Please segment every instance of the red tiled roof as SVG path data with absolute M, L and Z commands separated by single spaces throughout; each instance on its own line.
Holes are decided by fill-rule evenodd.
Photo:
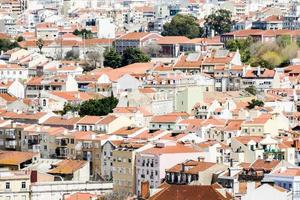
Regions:
M 86 193 L 77 192 L 73 194 L 66 197 L 65 196 L 65 200 L 92 200 L 92 199 L 97 197 L 98 196 L 94 194 Z
M 178 143 L 174 145 L 167 145 L 163 147 L 155 147 L 142 151 L 142 153 L 148 154 L 152 154 L 159 155 L 164 154 L 181 153 L 195 153 L 199 152 L 199 151 L 195 149 L 191 146 L 190 145 L 186 145 Z
M 130 32 L 132 33 L 128 33 L 124 35 L 123 35 L 119 38 L 117 39 L 128 40 L 140 40 L 145 37 L 149 34 L 151 33 L 148 32 Z
M 217 188 L 215 188 L 211 185 L 206 186 L 204 185 L 167 185 L 160 191 L 156 193 L 151 197 L 150 196 L 149 200 L 167 200 L 171 199 L 182 200 L 196 200 L 194 199 L 201 200 L 229 200 L 233 198 L 228 194 L 227 193 L 224 197 L 220 192 L 219 193 Z
M 47 172 L 49 173 L 52 174 L 73 174 L 73 173 L 81 168 L 86 165 L 87 161 L 79 160 L 64 160 L 54 165 L 56 167 Z
M 190 39 L 184 36 L 167 36 L 163 37 L 157 40 L 157 43 L 161 45 L 172 44 L 176 44 L 185 43 L 189 41 L 190 41 Z
M 89 116 L 87 115 L 85 116 L 78 121 L 77 124 L 89 124 L 93 125 L 91 124 L 96 124 L 103 119 L 103 117 L 97 116 Z
M 162 115 L 158 116 L 154 116 L 151 121 L 153 123 L 176 123 L 179 118 L 178 116 L 174 115 Z
M 273 78 L 275 74 L 275 70 L 263 69 L 261 69 L 261 74 L 259 74 L 258 75 L 257 70 L 256 70 L 250 69 L 252 70 L 248 70 L 244 76 L 244 78 Z
M 252 140 L 258 143 L 259 142 L 264 138 L 261 136 L 238 136 L 240 137 L 235 137 L 233 138 L 243 144 L 248 144 L 248 142 Z
M 261 170 L 270 171 L 274 169 L 280 162 L 279 160 L 273 160 L 269 161 L 262 159 L 258 159 L 253 163 L 251 164 L 249 168 L 251 168 L 255 170 Z

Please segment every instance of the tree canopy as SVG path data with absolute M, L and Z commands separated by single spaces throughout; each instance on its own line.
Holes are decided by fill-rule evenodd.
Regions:
M 105 49 L 107 50 L 104 52 L 104 66 L 112 67 L 113 68 L 117 68 L 121 66 L 122 64 L 122 56 L 113 48 L 109 49 Z
M 71 51 L 66 52 L 65 59 L 68 60 L 78 60 L 79 58 L 79 53 L 77 53 L 73 50 L 69 50 Z
M 230 40 L 225 42 L 225 46 L 228 50 L 233 51 L 240 50 L 241 58 L 242 62 L 249 64 L 254 67 L 259 66 L 265 68 L 272 69 L 276 67 L 282 67 L 288 65 L 290 60 L 296 56 L 298 48 L 297 44 L 291 40 L 290 36 L 280 36 L 273 42 L 257 43 L 253 42 L 250 38 L 246 39 Z
M 137 48 L 128 48 L 124 50 L 122 58 L 122 66 L 125 66 L 133 63 L 144 62 L 148 62 L 150 61 L 150 57 L 139 49 Z
M 264 102 L 260 100 L 257 100 L 253 99 L 249 102 L 248 103 L 247 109 L 248 107 L 248 109 L 252 109 L 256 107 L 256 106 L 261 107 L 265 106 L 264 105 Z
M 42 53 L 42 49 L 44 45 L 44 42 L 42 38 L 40 38 L 36 41 L 36 45 L 39 49 L 40 53 Z
M 69 103 L 67 103 L 66 105 L 65 103 L 63 110 L 61 112 L 62 116 L 63 115 L 69 112 L 73 112 L 72 113 L 80 111 L 79 110 L 79 105 L 73 105 Z
M 9 50 L 13 49 L 17 47 L 19 47 L 19 46 L 17 42 L 13 42 L 8 39 L 0 39 L 0 51 L 4 51 L 5 52 Z
M 90 115 L 101 116 L 106 115 L 112 112 L 115 107 L 116 107 L 118 103 L 118 99 L 112 96 L 111 97 L 107 97 L 102 99 L 94 99 L 83 102 L 80 106 L 79 111 L 79 115 L 83 116 L 86 115 Z
M 79 115 L 82 116 L 88 115 L 95 116 L 103 116 L 113 112 L 113 109 L 117 106 L 118 102 L 118 99 L 113 96 L 109 96 L 111 97 L 107 97 L 100 99 L 93 99 L 86 101 L 83 102 L 79 105 L 75 105 L 69 104 L 69 103 L 65 105 L 63 111 L 60 113 L 65 114 L 70 111 L 71 112 L 79 112 Z
M 88 39 L 93 38 L 93 35 L 91 31 L 86 29 L 79 30 L 77 29 L 73 31 L 73 34 L 78 36 L 85 37 L 85 39 Z
M 257 90 L 255 86 L 250 86 L 246 88 L 245 87 L 245 91 L 249 93 L 249 94 L 256 95 L 257 94 Z
M 225 42 L 225 46 L 228 50 L 233 51 L 239 50 L 241 55 L 241 60 L 242 62 L 246 62 L 250 59 L 251 55 L 250 54 L 250 50 L 249 48 L 252 43 L 253 43 L 251 39 L 249 38 L 245 39 L 229 40 Z
M 194 38 L 201 37 L 203 34 L 203 30 L 199 25 L 197 22 L 197 20 L 194 16 L 190 15 L 185 15 L 177 14 L 177 15 L 173 17 L 170 23 L 168 22 L 164 24 L 163 29 L 162 35 L 165 36 L 185 36 L 189 38 Z
M 232 27 L 234 23 L 232 20 L 232 15 L 230 11 L 224 9 L 220 9 L 205 17 L 205 26 L 210 29 L 208 30 L 213 30 L 219 35 L 223 34 L 224 33 L 230 32 Z

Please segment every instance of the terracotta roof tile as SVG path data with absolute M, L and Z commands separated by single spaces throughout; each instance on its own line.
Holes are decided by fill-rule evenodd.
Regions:
M 86 193 L 77 192 L 68 196 L 67 194 L 64 200 L 92 200 L 93 198 L 97 198 L 98 196 L 94 194 Z
M 273 160 L 269 161 L 261 159 L 258 159 L 251 164 L 249 168 L 256 170 L 261 170 L 270 171 L 274 169 L 275 167 L 279 165 L 280 161 L 278 160 Z
M 197 199 L 198 200 L 229 200 L 233 198 L 229 195 L 223 196 L 217 189 L 210 185 L 209 186 L 201 185 L 169 185 L 167 186 L 166 186 L 160 191 L 156 193 L 151 197 L 150 196 L 149 200 L 165 200 L 169 199 L 184 200 L 193 200 Z
M 96 124 L 100 122 L 103 118 L 104 117 L 96 116 L 89 116 L 87 115 L 85 116 L 78 121 L 77 124 Z
M 64 160 L 54 165 L 55 168 L 52 169 L 48 171 L 48 173 L 53 174 L 72 174 L 76 171 L 83 167 L 87 164 L 87 161 L 79 160 Z
M 190 39 L 184 36 L 167 36 L 163 37 L 157 40 L 157 43 L 161 45 L 172 44 L 176 44 L 185 43 L 189 41 L 190 41 Z
M 140 40 L 145 37 L 149 34 L 151 33 L 148 32 L 130 32 L 132 33 L 128 33 L 124 35 L 117 39 L 120 40 L 118 39 L 127 40 Z
M 235 137 L 233 138 L 243 144 L 248 144 L 248 142 L 252 140 L 258 143 L 259 142 L 264 139 L 263 138 L 262 136 L 238 136 L 240 137 Z
M 199 151 L 195 149 L 191 146 L 190 145 L 186 145 L 178 143 L 174 145 L 167 145 L 163 147 L 155 147 L 142 151 L 142 153 L 147 154 L 152 154 L 159 155 L 164 154 L 181 153 L 194 153 L 199 152 Z
M 35 156 L 39 154 L 37 153 L 29 152 L 11 151 L 0 151 L 0 165 L 18 165 L 28 160 L 30 160 Z

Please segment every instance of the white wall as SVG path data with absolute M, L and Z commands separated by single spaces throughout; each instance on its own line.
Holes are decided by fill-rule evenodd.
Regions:
M 113 183 L 106 182 L 102 183 L 98 182 L 70 181 L 64 181 L 62 182 L 59 181 L 55 182 L 47 182 L 35 183 L 31 185 L 31 200 L 42 200 L 40 199 L 49 200 L 55 200 L 62 199 L 63 195 L 69 193 L 81 192 L 83 191 L 96 194 L 100 194 L 104 192 L 111 192 L 113 187 Z

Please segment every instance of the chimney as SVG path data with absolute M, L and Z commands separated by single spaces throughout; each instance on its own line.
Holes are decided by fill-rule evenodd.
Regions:
M 211 31 L 211 38 L 215 37 L 215 30 L 213 28 Z
M 261 74 L 261 67 L 259 65 L 257 68 L 257 76 L 260 76 Z
M 181 163 L 181 171 L 184 172 L 184 163 Z
M 230 162 L 230 167 L 233 167 L 233 159 L 231 157 Z
M 198 162 L 204 162 L 204 159 L 206 158 L 202 157 L 198 157 Z
M 31 183 L 33 183 L 37 182 L 37 171 L 36 170 L 32 170 L 31 173 L 30 177 Z
M 150 196 L 150 186 L 148 181 L 142 181 L 141 184 L 141 199 L 148 199 Z

